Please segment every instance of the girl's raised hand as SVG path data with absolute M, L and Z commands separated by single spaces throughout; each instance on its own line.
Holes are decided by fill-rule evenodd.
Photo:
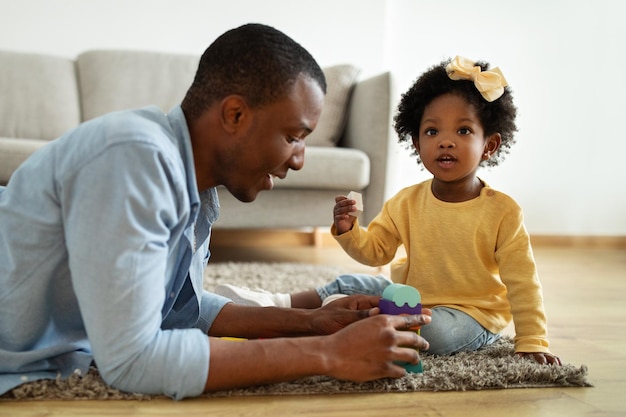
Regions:
M 338 196 L 334 198 L 336 203 L 333 212 L 334 224 L 338 235 L 343 234 L 351 229 L 356 218 L 348 213 L 357 212 L 356 202 L 355 200 L 349 199 L 345 196 Z

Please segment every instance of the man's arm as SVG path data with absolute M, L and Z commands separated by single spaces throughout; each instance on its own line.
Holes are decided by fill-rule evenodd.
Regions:
M 232 341 L 215 338 L 210 338 L 210 355 L 209 370 L 205 390 L 211 391 L 278 382 L 316 375 L 330 376 L 341 380 L 364 381 L 388 377 L 397 378 L 406 375 L 405 369 L 395 364 L 395 361 L 417 363 L 420 359 L 416 349 L 427 350 L 430 345 L 414 332 L 404 330 L 431 322 L 428 315 L 403 316 L 376 315 L 354 323 L 331 335 L 294 338 L 285 338 L 243 341 Z
M 224 306 L 212 324 L 209 332 L 209 336 L 221 336 L 242 337 L 247 339 L 321 335 L 331 334 L 357 321 L 378 313 L 378 303 L 381 297 L 375 296 L 356 295 L 356 296 L 346 297 L 336 302 L 317 309 L 303 309 L 268 307 L 252 307 L 231 303 Z

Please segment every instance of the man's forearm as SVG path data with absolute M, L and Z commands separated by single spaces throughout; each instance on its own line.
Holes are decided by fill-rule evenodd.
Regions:
M 224 306 L 213 323 L 208 335 L 222 337 L 226 336 L 248 338 L 247 339 L 313 335 L 319 334 L 319 330 L 314 328 L 312 318 L 315 310 L 289 309 L 274 307 L 252 308 L 231 303 Z
M 211 391 L 286 381 L 308 376 L 319 374 L 323 375 L 328 374 L 331 360 L 326 352 L 324 337 L 291 338 L 285 338 L 236 342 L 210 338 L 210 362 L 205 391 Z

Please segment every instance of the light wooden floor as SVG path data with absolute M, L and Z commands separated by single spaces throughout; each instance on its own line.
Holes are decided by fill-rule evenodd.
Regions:
M 193 399 L 178 402 L 167 400 L 139 402 L 131 401 L 31 402 L 0 403 L 0 416 L 12 417 L 29 416 L 241 416 L 382 416 L 462 416 L 466 417 L 515 416 L 594 416 L 626 416 L 626 249 L 622 247 L 572 247 L 535 245 L 535 253 L 544 290 L 552 350 L 566 362 L 576 365 L 585 364 L 589 367 L 590 378 L 596 385 L 592 388 L 567 388 L 491 390 L 487 391 L 391 394 L 362 394 L 318 396 Z M 213 248 L 212 262 L 231 260 L 303 262 L 341 265 L 365 272 L 374 271 L 354 262 L 335 246 L 324 244 L 307 247 L 296 245 L 245 248 L 221 246 L 217 243 Z

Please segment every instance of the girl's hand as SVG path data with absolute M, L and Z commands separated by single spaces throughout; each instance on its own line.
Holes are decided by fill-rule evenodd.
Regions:
M 554 355 L 549 353 L 529 352 L 516 352 L 515 355 L 520 358 L 529 358 L 529 357 L 533 359 L 537 362 L 541 364 L 558 365 L 562 365 L 560 358 Z
M 356 217 L 350 215 L 349 213 L 357 211 L 356 205 L 356 201 L 348 198 L 344 196 L 338 196 L 334 198 L 336 203 L 333 210 L 334 218 L 334 224 L 338 234 L 340 235 L 352 229 L 353 224 Z

